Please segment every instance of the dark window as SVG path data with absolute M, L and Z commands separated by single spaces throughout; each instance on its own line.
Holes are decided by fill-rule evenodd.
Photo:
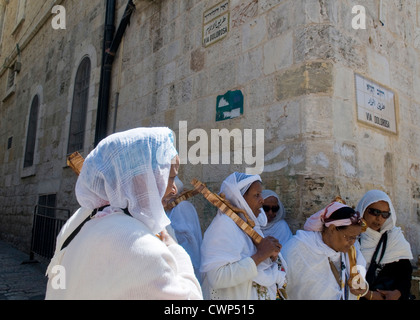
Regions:
M 39 101 L 38 95 L 36 95 L 32 101 L 30 112 L 28 128 L 26 141 L 26 145 L 24 161 L 24 167 L 32 167 L 34 159 L 35 147 L 37 128 L 38 117 Z
M 8 138 L 7 149 L 11 149 L 12 147 L 13 137 L 10 137 Z
M 39 205 L 38 212 L 39 214 L 51 217 L 55 217 L 55 213 L 56 201 L 56 194 L 47 194 L 49 195 L 45 195 L 39 196 L 38 205 Z
M 90 59 L 87 57 L 82 60 L 76 75 L 75 82 L 72 106 L 70 125 L 69 139 L 67 153 L 69 154 L 83 149 L 84 143 L 86 119 L 88 100 L 90 76 L 91 64 Z
M 9 70 L 7 83 L 7 87 L 6 90 L 8 90 L 12 88 L 14 86 L 15 82 L 15 75 L 14 64 Z

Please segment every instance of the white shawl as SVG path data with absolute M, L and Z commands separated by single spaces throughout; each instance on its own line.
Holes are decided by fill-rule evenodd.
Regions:
M 277 194 L 274 191 L 265 189 L 262 193 L 262 196 L 264 200 L 272 196 L 278 199 L 279 210 L 273 220 L 269 222 L 264 226 L 261 226 L 261 229 L 265 237 L 272 236 L 279 240 L 280 244 L 284 245 L 293 235 L 287 223 L 284 219 L 286 214 L 285 209 Z
M 76 197 L 81 206 L 66 223 L 57 237 L 56 250 L 47 270 L 50 281 L 54 276 L 52 268 L 65 262 L 69 265 L 77 264 L 65 272 L 73 274 L 73 280 L 69 280 L 69 286 L 74 288 L 82 285 L 81 293 L 87 293 L 86 297 L 95 298 L 95 293 L 111 297 L 114 291 L 104 292 L 100 288 L 104 283 L 95 282 L 94 287 L 86 288 L 87 284 L 83 287 L 82 277 L 97 269 L 93 256 L 108 258 L 109 262 L 103 266 L 110 275 L 109 281 L 122 277 L 126 284 L 126 288 L 119 287 L 123 293 L 125 289 L 132 292 L 130 286 L 141 292 L 143 283 L 141 279 L 130 278 L 154 259 L 158 260 L 155 265 L 155 276 L 163 276 L 163 272 L 173 279 L 172 294 L 165 295 L 175 299 L 181 286 L 185 286 L 183 295 L 188 296 L 188 288 L 200 292 L 195 283 L 194 276 L 190 276 L 188 269 L 192 269 L 191 262 L 183 249 L 177 245 L 166 246 L 153 235 L 165 229 L 170 222 L 163 208 L 161 201 L 167 187 L 172 159 L 176 156 L 177 152 L 173 144 L 173 132 L 168 128 L 138 128 L 111 135 L 101 141 L 98 145 L 86 158 L 76 184 Z M 94 209 L 105 205 L 109 205 L 86 224 L 68 247 L 61 250 L 62 245 L 69 236 L 91 213 Z M 157 285 L 151 290 L 158 295 L 165 296 L 164 289 Z M 103 232 L 89 241 L 88 239 L 102 228 L 109 228 L 109 234 Z M 176 263 L 180 267 L 185 267 L 185 277 L 179 275 L 183 270 L 176 271 Z M 135 246 L 141 243 L 146 243 L 157 250 Z M 117 268 L 120 263 L 124 264 L 123 270 L 132 270 L 124 274 Z M 133 218 L 124 215 L 122 210 L 127 207 Z M 78 270 L 77 263 L 84 266 L 90 270 Z M 48 296 L 55 297 L 54 290 L 47 290 Z M 97 243 L 99 238 L 104 238 L 102 245 Z M 120 254 L 124 261 L 115 261 Z M 84 251 L 89 252 L 93 254 L 84 257 Z M 137 298 L 134 294 L 126 298 Z M 139 266 L 138 261 L 143 261 L 143 265 Z M 72 293 L 77 295 L 78 289 Z M 93 275 L 88 281 L 94 280 Z M 150 281 L 151 277 L 143 281 Z M 148 297 L 152 297 L 150 290 Z M 102 274 L 94 274 L 98 277 Z
M 219 210 L 216 216 L 204 234 L 203 242 L 201 250 L 202 254 L 201 272 L 205 273 L 223 266 L 234 263 L 251 256 L 256 253 L 256 248 L 250 237 L 243 232 L 231 219 Z M 267 220 L 265 214 L 262 209 L 257 219 L 244 198 L 243 195 L 253 182 L 262 180 L 259 175 L 247 175 L 235 172 L 224 180 L 221 187 L 220 193 L 224 193 L 227 199 L 236 207 L 246 210 L 249 216 L 255 223 L 254 230 L 262 236 L 261 224 L 265 225 Z M 285 272 L 279 271 L 277 263 L 268 258 L 257 266 L 258 273 L 256 277 L 252 280 L 262 286 L 267 287 L 269 293 L 270 299 L 276 299 L 276 283 L 282 286 L 285 280 Z M 246 298 L 255 299 L 259 298 L 257 290 L 253 287 L 251 296 Z M 236 300 L 239 297 L 229 297 Z
M 388 264 L 403 259 L 413 259 L 410 245 L 405 238 L 400 227 L 396 227 L 396 222 L 397 218 L 396 213 L 390 198 L 385 192 L 378 190 L 369 190 L 362 198 L 357 205 L 356 209 L 361 215 L 363 218 L 367 207 L 374 203 L 381 201 L 387 202 L 390 208 L 391 216 L 388 218 L 379 232 L 369 228 L 365 232 L 361 234 L 361 250 L 367 262 L 367 267 L 370 265 L 373 254 L 380 239 L 383 233 L 387 232 L 388 234 L 387 247 L 383 258 L 380 264 Z
M 335 300 L 344 299 L 346 295 L 345 289 L 340 288 L 331 270 L 328 259 L 329 258 L 338 265 L 342 263 L 347 267 L 342 271 L 342 279 L 349 277 L 349 262 L 347 253 L 337 252 L 323 242 L 321 232 L 299 230 L 285 245 L 282 250 L 283 255 L 288 265 L 287 278 L 288 282 L 287 287 L 287 291 L 289 299 L 294 300 Z M 364 266 L 365 262 L 360 252 L 356 246 L 357 258 L 357 268 L 364 279 L 366 270 Z M 348 299 L 354 300 L 356 297 L 348 291 Z

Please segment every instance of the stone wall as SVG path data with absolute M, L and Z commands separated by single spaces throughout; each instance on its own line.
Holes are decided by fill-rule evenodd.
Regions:
M 354 1 L 278 0 L 229 0 L 229 30 L 225 37 L 208 46 L 203 46 L 203 14 L 222 0 L 139 0 L 114 62 L 108 127 L 110 133 L 140 126 L 169 126 L 180 138 L 180 123 L 186 121 L 189 133 L 194 129 L 202 129 L 211 137 L 211 129 L 264 130 L 264 171 L 261 175 L 266 187 L 277 191 L 287 210 L 287 220 L 294 231 L 302 227 L 306 218 L 340 195 L 351 205 L 356 205 L 358 200 L 370 188 L 379 188 L 389 193 L 398 211 L 398 223 L 404 230 L 416 256 L 420 251 L 420 149 L 418 145 L 420 130 L 420 54 L 419 7 L 416 1 L 387 1 L 382 8 L 382 25 L 379 20 L 379 0 L 363 1 L 366 12 L 366 29 L 355 30 L 352 26 Z M 67 30 L 53 30 L 48 19 L 22 52 L 22 70 L 19 74 L 17 93 L 1 103 L 1 139 L 5 142 L 10 135 L 14 136 L 13 149 L 3 151 L 4 156 L 0 164 L 4 184 L 1 201 L 0 234 L 15 242 L 30 228 L 31 211 L 39 194 L 57 192 L 58 205 L 73 210 L 78 207 L 73 190 L 76 177 L 65 165 L 66 149 L 75 72 L 83 56 L 90 55 L 93 64 L 84 156 L 93 148 L 104 19 L 104 2 L 95 0 L 81 5 L 68 1 L 61 1 L 67 12 Z M 359 74 L 394 91 L 396 95 L 397 134 L 392 134 L 357 121 L 355 74 Z M 224 178 L 234 171 L 243 171 L 250 165 L 233 163 L 234 145 L 230 164 L 182 164 L 180 176 L 188 189 L 190 179 L 199 178 L 214 191 L 218 191 Z M 38 136 L 36 175 L 21 172 L 30 100 L 36 90 L 41 90 L 43 98 Z M 233 90 L 240 90 L 244 98 L 244 114 L 237 118 L 216 122 L 217 97 Z M 197 206 L 204 231 L 215 214 L 214 208 L 197 195 L 192 201 Z M 120 22 L 126 3 L 118 1 L 116 25 Z M 187 151 L 198 141 L 190 139 Z

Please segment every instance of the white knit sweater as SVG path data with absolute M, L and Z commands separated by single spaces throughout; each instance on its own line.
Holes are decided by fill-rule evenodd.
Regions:
M 116 213 L 98 218 L 94 218 L 86 224 L 69 245 L 59 263 L 65 269 L 65 289 L 58 288 L 54 289 L 54 274 L 50 274 L 45 299 L 146 299 L 150 300 L 171 299 L 202 299 L 202 294 L 200 286 L 195 276 L 191 261 L 187 253 L 181 246 L 174 244 L 168 247 L 162 242 L 141 222 L 122 213 Z M 59 276 L 58 272 L 55 276 Z

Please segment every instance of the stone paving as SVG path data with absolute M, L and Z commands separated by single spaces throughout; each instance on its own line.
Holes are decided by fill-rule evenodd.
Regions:
M 47 266 L 45 262 L 31 263 L 21 263 L 29 261 L 29 254 L 19 251 L 11 245 L 4 241 L 0 241 L 0 300 L 43 300 L 45 297 L 45 292 L 47 281 L 47 277 L 45 277 L 45 271 Z

